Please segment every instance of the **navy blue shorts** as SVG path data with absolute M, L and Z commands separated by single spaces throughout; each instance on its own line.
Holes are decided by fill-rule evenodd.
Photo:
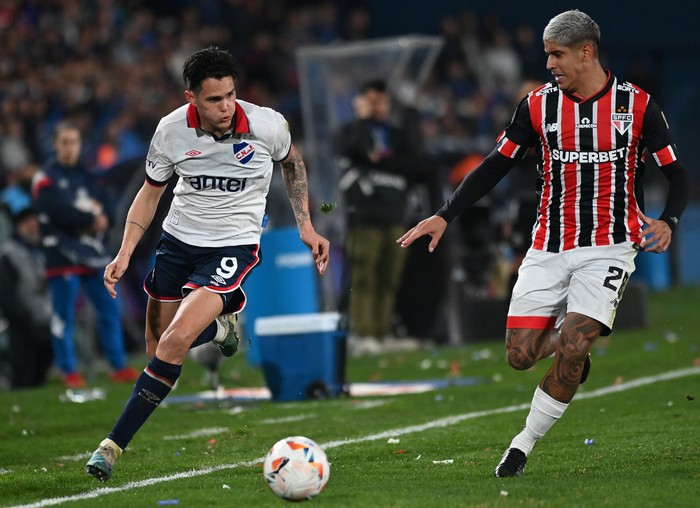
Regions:
M 189 245 L 164 232 L 156 249 L 155 266 L 144 281 L 144 289 L 151 299 L 164 302 L 179 302 L 192 290 L 203 287 L 220 295 L 224 303 L 224 314 L 242 311 L 246 302 L 246 296 L 242 288 L 242 284 L 252 270 L 260 261 L 260 249 L 258 244 L 221 247 L 198 247 Z

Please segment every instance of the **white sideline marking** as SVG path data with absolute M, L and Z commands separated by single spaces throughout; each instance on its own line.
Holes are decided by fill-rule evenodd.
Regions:
M 264 456 L 257 459 L 231 464 L 226 464 L 178 473 L 171 475 L 128 483 L 118 487 L 105 487 L 75 495 L 46 499 L 33 503 L 13 506 L 8 508 L 38 508 L 57 505 L 67 502 L 91 499 L 114 493 L 121 492 L 185 478 L 193 478 L 224 470 L 253 466 L 263 462 Z M 328 449 L 346 445 L 386 439 L 392 437 L 450 426 L 468 420 L 480 417 L 525 410 L 531 407 L 528 403 L 446 417 L 422 424 L 405 427 L 386 431 L 361 437 L 332 441 L 320 444 L 321 448 Z M 645 377 L 611 386 L 577 394 L 575 399 L 584 399 L 595 398 L 632 389 L 659 382 L 700 374 L 700 366 L 667 372 L 654 376 Z

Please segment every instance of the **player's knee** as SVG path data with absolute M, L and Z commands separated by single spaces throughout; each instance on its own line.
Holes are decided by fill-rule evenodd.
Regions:
M 527 356 L 517 349 L 509 348 L 507 351 L 507 361 L 511 367 L 517 370 L 525 370 L 529 369 L 535 365 L 537 361 L 537 359 Z
M 506 358 L 510 366 L 517 370 L 526 370 L 534 366 L 539 359 L 533 348 L 528 347 L 530 335 L 525 331 L 518 329 L 509 329 L 506 334 Z
M 584 360 L 589 350 L 592 341 L 576 333 L 567 333 L 569 330 L 563 330 L 557 346 L 556 354 L 562 358 L 565 358 L 573 362 L 579 362 Z
M 191 333 L 187 333 L 182 327 L 171 326 L 163 333 L 158 342 L 157 348 L 158 352 L 166 350 L 172 355 L 180 357 L 184 357 L 195 338 Z

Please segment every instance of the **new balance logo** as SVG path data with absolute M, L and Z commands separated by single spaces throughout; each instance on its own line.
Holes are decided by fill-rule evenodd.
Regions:
M 190 157 L 194 157 L 202 154 L 202 152 L 195 150 L 191 150 L 187 152 L 184 154 Z
M 550 124 L 546 124 L 545 128 L 545 132 L 547 133 L 558 132 L 558 124 L 554 123 Z

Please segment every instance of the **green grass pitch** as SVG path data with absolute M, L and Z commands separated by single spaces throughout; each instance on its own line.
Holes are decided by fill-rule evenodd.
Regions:
M 64 391 L 56 379 L 41 389 L 0 393 L 0 507 L 20 506 L 113 507 L 156 507 L 168 503 L 191 507 L 280 506 L 287 503 L 271 494 L 262 478 L 260 460 L 274 442 L 288 435 L 306 435 L 325 447 L 332 471 L 326 490 L 309 502 L 318 507 L 696 507 L 700 490 L 700 288 L 683 288 L 650 295 L 650 325 L 647 329 L 616 331 L 594 345 L 592 374 L 564 416 L 532 452 L 523 478 L 495 479 L 491 472 L 513 435 L 522 427 L 534 389 L 548 367 L 547 359 L 528 372 L 516 372 L 506 365 L 501 341 L 352 359 L 347 366 L 350 382 L 474 378 L 480 381 L 472 386 L 451 386 L 420 394 L 281 403 L 274 402 L 173 404 L 158 408 L 123 455 L 110 482 L 102 484 L 84 474 L 84 465 L 91 451 L 110 430 L 130 392 L 132 386 L 111 385 L 102 374 L 96 385 L 106 389 L 106 399 L 78 404 L 59 400 Z M 221 370 L 224 386 L 263 386 L 262 375 L 241 356 L 225 361 Z M 205 390 L 203 370 L 188 361 L 174 396 Z M 141 367 L 146 358 L 134 357 L 134 366 Z

